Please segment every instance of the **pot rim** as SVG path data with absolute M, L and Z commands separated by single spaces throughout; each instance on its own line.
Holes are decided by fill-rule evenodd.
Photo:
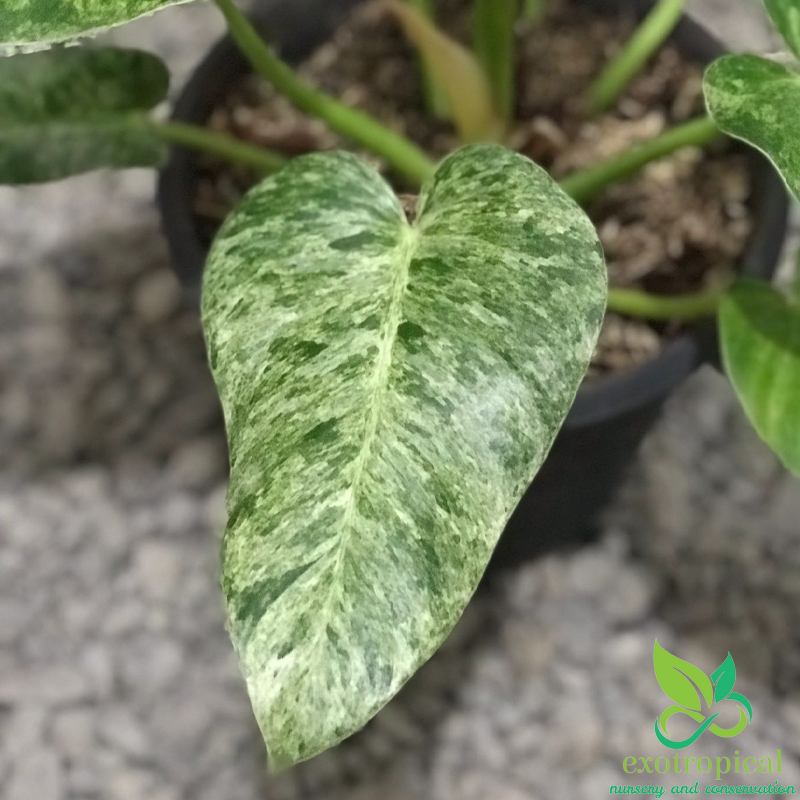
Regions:
M 597 377 L 582 383 L 564 427 L 576 429 L 602 423 L 669 394 L 704 363 L 719 364 L 717 329 L 712 319 L 695 324 L 667 343 L 656 358 L 623 373 Z M 164 231 L 172 253 L 173 268 L 195 302 L 200 302 L 200 278 L 207 253 L 198 236 L 191 204 L 195 171 L 195 155 L 184 148 L 172 147 L 168 164 L 159 177 L 157 196 Z M 740 275 L 770 280 L 775 274 L 788 227 L 789 200 L 785 184 L 768 160 L 755 150 L 749 149 L 753 165 L 754 189 L 751 204 L 755 218 L 754 232 L 741 261 Z M 310 14 L 308 4 L 291 0 L 271 0 L 253 17 L 256 25 L 275 34 L 278 41 L 287 40 L 281 54 L 290 62 L 299 62 L 330 34 L 360 0 L 328 0 L 322 13 Z M 228 34 L 218 41 L 197 68 L 178 97 L 171 118 L 183 122 L 205 122 L 232 82 L 252 70 Z M 689 57 L 706 65 L 728 50 L 698 23 L 685 14 L 670 38 Z M 648 12 L 656 0 L 579 0 L 591 3 L 603 13 L 629 12 L 640 18 Z

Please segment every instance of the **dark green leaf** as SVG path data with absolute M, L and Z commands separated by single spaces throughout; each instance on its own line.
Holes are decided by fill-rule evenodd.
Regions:
M 165 144 L 154 135 L 146 120 L 130 117 L 83 123 L 73 121 L 48 123 L 37 127 L 0 130 L 0 184 L 17 185 L 44 183 L 106 167 L 118 168 L 159 166 L 166 158 Z
M 794 194 L 800 198 L 800 78 L 796 68 L 791 68 L 753 55 L 733 55 L 720 58 L 707 71 L 704 82 L 705 95 L 710 113 L 721 130 L 758 148 L 774 162 Z
M 794 53 L 800 58 L 800 0 L 765 0 L 765 4 L 775 24 Z
M 735 664 L 729 652 L 727 657 L 723 663 L 712 673 L 711 679 L 714 684 L 714 701 L 719 702 L 725 699 L 732 691 L 735 683 L 736 673 Z
M 417 220 L 410 226 L 392 190 L 372 167 L 346 152 L 299 158 L 255 188 L 225 225 L 212 251 L 205 278 L 203 310 L 210 360 L 225 408 L 231 463 L 223 575 L 231 633 L 241 660 L 255 711 L 274 763 L 285 764 L 309 758 L 361 728 L 443 642 L 472 594 L 509 515 L 546 456 L 588 366 L 605 309 L 606 273 L 596 231 L 579 207 L 534 163 L 499 146 L 468 147 L 447 158 L 422 193 Z
M 163 62 L 155 56 L 141 51 L 111 48 L 71 47 L 64 49 L 18 56 L 0 60 L 0 125 L 5 126 L 19 121 L 32 122 L 71 117 L 78 119 L 103 112 L 116 112 L 151 109 L 166 98 L 169 86 L 169 74 Z
M 104 29 L 121 24 L 184 0 L 0 0 L 0 47 L 9 50 L 29 47 L 33 45 L 45 46 L 72 39 L 82 35 L 94 34 Z
M 786 297 L 765 283 L 752 280 L 741 280 L 727 293 L 720 306 L 720 331 L 724 361 L 730 379 L 750 420 L 760 435 L 778 455 L 789 470 L 800 477 L 800 347 L 800 303 Z
M 101 167 L 150 166 L 160 164 L 165 154 L 165 145 L 151 130 L 145 113 L 166 97 L 169 79 L 165 66 L 157 57 L 143 52 L 105 48 L 70 48 L 0 59 L 0 182 L 10 184 L 34 183 L 52 180 Z

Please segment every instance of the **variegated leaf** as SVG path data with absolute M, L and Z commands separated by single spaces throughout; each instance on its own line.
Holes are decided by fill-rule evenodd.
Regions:
M 723 57 L 710 66 L 705 76 L 704 87 L 709 112 L 721 130 L 758 148 L 774 162 L 794 194 L 800 198 L 800 72 L 797 64 L 790 67 L 753 55 L 733 55 Z
M 605 309 L 606 271 L 596 232 L 584 213 L 544 172 L 527 159 L 495 145 L 475 145 L 448 157 L 422 192 L 417 220 L 410 225 L 393 191 L 372 167 L 348 153 L 316 154 L 296 160 L 252 190 L 225 225 L 213 247 L 205 276 L 203 310 L 210 361 L 225 408 L 231 463 L 223 575 L 231 632 L 273 764 L 285 765 L 311 757 L 363 727 L 447 637 L 477 585 L 507 519 L 546 456 L 588 366 Z
M 800 331 L 800 301 L 785 296 L 764 282 L 742 279 L 725 296 L 719 309 L 720 334 L 726 370 L 748 416 L 758 433 L 778 455 L 789 470 L 800 477 Z
M 0 183 L 19 184 L 48 181 L 101 167 L 153 166 L 161 162 L 165 154 L 165 145 L 151 130 L 145 112 L 166 98 L 169 81 L 167 69 L 157 57 L 144 52 L 109 48 L 68 48 L 0 60 Z
M 800 57 L 800 0 L 765 0 L 765 4 L 772 19 L 795 55 Z
M 0 0 L 0 50 L 39 48 L 85 35 L 93 35 L 103 30 L 188 0 Z

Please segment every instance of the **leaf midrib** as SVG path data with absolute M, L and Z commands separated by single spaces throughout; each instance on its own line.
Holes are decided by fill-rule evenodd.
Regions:
M 392 365 L 392 356 L 398 336 L 398 328 L 402 321 L 402 307 L 408 284 L 410 268 L 420 237 L 420 232 L 416 225 L 410 225 L 402 220 L 402 238 L 399 244 L 398 265 L 390 298 L 388 311 L 381 333 L 381 344 L 375 368 L 375 379 L 367 414 L 362 445 L 354 464 L 348 499 L 342 519 L 341 535 L 332 569 L 330 588 L 324 612 L 319 617 L 323 622 L 328 618 L 334 598 L 340 586 L 339 580 L 348 543 L 355 527 L 353 519 L 357 506 L 361 481 L 376 437 Z M 321 623 L 314 645 L 318 643 L 324 627 Z

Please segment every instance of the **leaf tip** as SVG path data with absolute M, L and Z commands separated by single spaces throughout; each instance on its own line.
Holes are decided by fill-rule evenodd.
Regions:
M 286 772 L 296 766 L 297 762 L 293 759 L 279 752 L 268 747 L 267 752 L 268 771 L 270 775 L 277 776 Z

